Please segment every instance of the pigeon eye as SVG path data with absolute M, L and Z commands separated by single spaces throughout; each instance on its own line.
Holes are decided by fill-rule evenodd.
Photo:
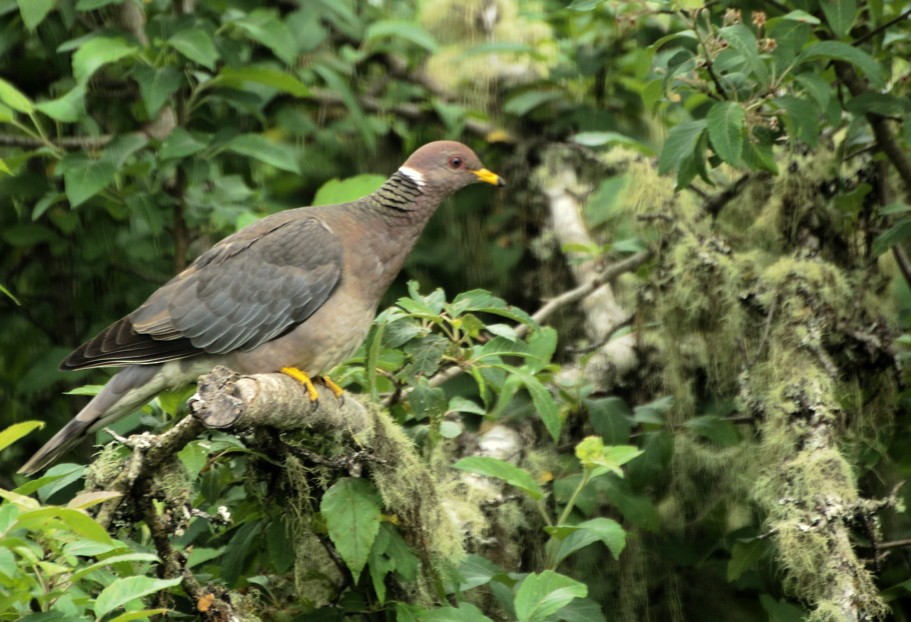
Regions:
M 454 169 L 460 169 L 463 165 L 463 161 L 461 157 L 457 156 L 451 156 L 448 162 L 450 167 Z

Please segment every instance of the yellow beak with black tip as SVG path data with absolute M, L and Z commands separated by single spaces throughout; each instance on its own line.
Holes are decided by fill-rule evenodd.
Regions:
M 501 187 L 505 186 L 506 184 L 505 180 L 501 177 L 485 168 L 471 171 L 476 175 L 480 181 Z

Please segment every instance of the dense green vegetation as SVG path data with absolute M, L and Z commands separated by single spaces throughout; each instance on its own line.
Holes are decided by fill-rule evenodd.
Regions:
M 760 621 L 906 619 L 911 589 L 905 478 L 910 470 L 907 377 L 911 217 L 911 9 L 897 1 L 646 2 L 477 0 L 256 2 L 241 0 L 0 0 L 0 620 L 133 620 L 174 612 L 207 619 L 281 620 Z M 192 390 L 162 396 L 114 428 L 120 435 L 152 429 L 149 449 L 114 441 L 95 456 L 89 448 L 31 481 L 12 474 L 33 450 L 70 417 L 104 372 L 62 375 L 55 367 L 71 349 L 129 311 L 213 242 L 266 214 L 298 205 L 334 203 L 371 192 L 416 146 L 442 137 L 467 142 L 510 186 L 468 188 L 441 207 L 393 288 L 362 350 L 332 375 L 348 390 L 347 425 L 328 427 L 332 405 L 320 404 L 317 429 L 251 427 L 214 432 L 184 415 Z

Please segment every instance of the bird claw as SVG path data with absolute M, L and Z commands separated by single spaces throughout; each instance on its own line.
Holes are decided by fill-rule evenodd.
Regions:
M 280 371 L 303 384 L 307 392 L 311 402 L 319 403 L 318 402 L 319 395 L 310 377 L 303 371 L 295 367 L 284 367 L 280 369 Z
M 323 375 L 321 378 L 325 386 L 332 391 L 335 396 L 339 402 L 339 406 L 343 405 L 345 401 L 344 389 L 338 385 L 327 375 Z

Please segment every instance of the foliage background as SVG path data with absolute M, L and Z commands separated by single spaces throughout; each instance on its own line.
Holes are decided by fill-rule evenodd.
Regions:
M 382 317 L 364 352 L 340 374 L 354 393 L 411 392 L 390 409 L 443 487 L 464 485 L 449 466 L 466 457 L 495 423 L 520 432 L 519 474 L 462 464 L 510 484 L 512 493 L 465 536 L 469 556 L 444 608 L 412 593 L 414 555 L 391 522 L 384 522 L 363 575 L 346 554 L 330 589 L 303 588 L 299 564 L 282 542 L 305 531 L 327 543 L 325 517 L 336 511 L 314 502 L 301 510 L 310 531 L 291 527 L 266 498 L 288 482 L 257 462 L 257 440 L 217 435 L 181 454 L 188 505 L 208 514 L 183 523 L 177 544 L 198 551 L 190 566 L 201 582 L 226 588 L 238 608 L 264 619 L 457 619 L 778 620 L 905 619 L 910 581 L 903 482 L 909 467 L 904 361 L 911 267 L 905 250 L 911 189 L 908 10 L 903 2 L 642 2 L 470 0 L 466 1 L 261 3 L 237 1 L 0 0 L 0 394 L 4 424 L 47 419 L 47 428 L 11 445 L 29 426 L 4 438 L 0 486 L 7 491 L 0 515 L 0 611 L 3 615 L 122 616 L 119 606 L 202 611 L 155 561 L 161 555 L 140 516 L 124 517 L 112 539 L 83 513 L 105 499 L 73 497 L 105 475 L 65 466 L 30 484 L 11 474 L 32 450 L 75 411 L 78 399 L 60 392 L 104 375 L 57 373 L 56 365 L 70 349 L 131 309 L 212 242 L 265 214 L 301 204 L 329 203 L 368 192 L 424 141 L 463 139 L 511 183 L 504 193 L 473 186 L 449 201 L 435 217 L 386 301 L 407 300 Z M 598 325 L 605 298 L 564 307 L 547 321 L 557 332 L 505 328 L 603 268 L 645 252 L 611 290 L 615 316 Z M 312 496 L 324 500 L 335 483 L 379 517 L 388 500 L 328 467 L 314 477 Z M 141 423 L 163 430 L 177 414 L 183 396 L 168 396 L 118 426 L 125 433 Z M 566 237 L 555 210 L 560 198 L 583 216 L 584 236 Z M 476 370 L 439 388 L 426 381 L 454 358 Z M 453 324 L 459 291 L 488 288 L 514 308 L 473 295 L 461 299 L 468 324 Z M 558 562 L 554 552 L 579 524 L 580 538 Z M 540 510 L 566 530 L 544 531 Z M 593 434 L 608 448 L 575 448 Z M 610 455 L 612 447 L 637 447 L 641 454 Z M 230 509 L 232 521 L 213 520 L 222 504 Z

